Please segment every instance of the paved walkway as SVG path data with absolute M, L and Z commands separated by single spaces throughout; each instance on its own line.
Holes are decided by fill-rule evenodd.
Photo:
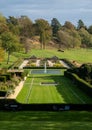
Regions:
M 59 62 L 65 67 L 68 68 L 70 68 L 64 61 L 60 60 Z
M 40 60 L 37 60 L 36 62 L 36 66 L 38 66 L 39 68 L 40 64 Z
M 53 67 L 53 64 L 55 63 L 53 63 L 49 60 L 47 61 L 50 67 Z
M 23 67 L 25 67 L 29 61 L 30 60 L 24 60 L 22 64 L 20 65 L 19 69 L 23 69 Z

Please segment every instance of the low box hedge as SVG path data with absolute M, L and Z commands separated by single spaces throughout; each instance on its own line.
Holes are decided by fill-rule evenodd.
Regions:
M 0 82 L 6 82 L 6 76 L 4 76 L 0 75 Z
M 7 92 L 5 91 L 0 91 L 0 97 L 4 97 L 5 96 Z
M 44 69 L 44 66 L 37 67 L 33 67 L 27 66 L 22 68 L 25 69 Z M 63 66 L 59 67 L 61 66 L 57 67 L 47 67 L 47 69 L 66 69 L 66 67 L 61 67 Z
M 6 80 L 11 80 L 11 74 L 3 74 L 0 76 L 5 76 L 6 78 Z

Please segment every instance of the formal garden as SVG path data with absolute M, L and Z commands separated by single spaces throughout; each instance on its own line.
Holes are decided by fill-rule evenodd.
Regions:
M 85 129 L 92 130 L 92 113 L 89 111 L 92 111 L 92 31 L 91 26 L 87 27 L 80 19 L 78 22 L 78 27 L 75 27 L 70 21 L 65 21 L 64 25 L 61 25 L 57 19 L 53 18 L 50 25 L 45 19 L 39 19 L 35 20 L 35 23 L 31 21 L 31 19 L 26 16 L 22 16 L 16 17 L 12 16 L 6 17 L 0 14 L 0 130 L 16 130 L 24 129 L 51 130 L 61 129 L 66 130 L 75 130 L 80 129 L 87 130 Z
M 10 65 L 8 69 L 1 69 L 1 71 L 0 78 L 2 82 L 0 84 L 0 91 L 1 99 L 6 99 L 4 100 L 11 99 L 12 99 L 21 104 L 79 104 L 83 105 L 88 104 L 92 104 L 91 95 L 91 85 L 90 85 L 86 82 L 85 84 L 84 81 L 79 81 L 83 79 L 78 78 L 75 78 L 79 75 L 76 72 L 78 72 L 78 68 L 80 69 L 82 65 L 82 63 L 79 64 L 78 62 L 64 58 L 62 59 L 57 56 L 48 57 L 44 58 L 42 57 L 38 57 L 34 55 L 29 56 L 31 57 L 26 57 L 19 59 L 11 65 Z M 74 74 L 74 73 L 78 75 L 76 77 Z M 16 93 L 15 95 L 16 91 L 18 91 L 17 94 Z M 23 82 L 22 83 L 22 84 L 19 83 Z
M 17 101 L 21 103 L 28 104 L 32 103 L 31 104 L 47 102 L 47 104 L 52 102 L 59 103 L 61 102 L 65 104 L 68 102 L 69 103 L 75 103 L 85 105 L 83 110 L 85 110 L 87 104 L 84 103 L 87 103 L 92 104 L 91 98 L 77 86 L 81 86 L 76 84 L 72 78 L 72 80 L 64 76 L 64 71 L 65 72 L 67 68 L 65 66 L 62 70 L 62 67 L 58 66 L 59 74 L 53 74 L 55 75 L 47 74 L 40 74 L 42 75 L 37 74 L 33 74 L 30 72 L 32 71 L 34 66 L 36 71 L 38 67 L 39 66 L 35 66 L 37 62 L 34 62 L 37 60 L 35 59 L 31 61 L 31 65 L 30 66 L 28 62 L 25 67 L 30 67 L 30 69 L 22 69 L 18 69 L 22 64 L 24 60 L 28 60 L 24 58 L 30 57 L 29 58 L 33 56 L 35 53 L 35 57 L 38 58 L 36 57 L 43 59 L 47 57 L 51 58 L 56 55 L 59 59 L 63 59 L 64 63 L 68 63 L 68 66 L 74 67 L 76 61 L 78 61 L 79 65 L 82 65 L 83 63 L 87 63 L 92 60 L 91 59 L 91 50 L 74 50 L 76 51 L 72 50 L 67 51 L 67 50 L 63 53 L 51 50 L 46 50 L 42 53 L 44 53 L 44 57 L 42 57 L 41 55 L 41 51 L 39 50 L 34 50 L 29 54 L 25 56 L 23 53 L 15 53 L 14 56 L 12 54 L 10 63 L 7 66 L 9 67 L 6 67 L 6 62 L 3 62 L 3 66 L 4 66 L 9 69 L 1 69 L 0 77 L 2 74 L 4 82 L 1 83 L 5 84 L 3 86 L 7 85 L 6 89 L 2 88 L 2 91 L 9 90 L 11 90 L 10 88 L 14 88 L 12 90 L 15 90 L 16 86 L 22 81 L 24 81 L 24 84 L 19 94 L 17 95 L 16 100 Z M 54 112 L 40 111 L 35 111 L 34 113 L 34 110 L 30 111 L 31 109 L 28 111 L 24 111 L 16 110 L 16 112 L 13 108 L 12 111 L 6 112 L 1 111 L 0 114 L 0 120 L 2 120 L 2 122 L 0 122 L 0 128 L 2 129 L 13 130 L 17 129 L 20 130 L 21 128 L 26 129 L 30 127 L 30 128 L 34 130 L 35 129 L 46 130 L 46 128 L 56 130 L 57 128 L 61 130 L 61 128 L 66 130 L 69 129 L 73 130 L 74 128 L 77 129 L 81 129 L 81 128 L 85 130 L 89 128 L 89 130 L 91 130 L 92 129 L 92 125 L 91 121 L 92 113 L 87 111 L 65 111 L 61 112 L 62 110 L 61 108 L 58 112 L 54 107 L 55 111 Z M 7 77 L 11 77 L 13 82 L 9 85 L 13 84 L 13 86 L 12 87 L 8 87 L 8 83 L 11 80 L 7 80 L 6 76 L 4 75 L 8 75 Z M 33 81 L 32 89 L 29 87 L 31 86 L 33 77 L 35 78 Z M 42 71 L 45 68 L 41 66 L 41 68 L 39 67 Z M 14 96 L 14 91 L 10 91 L 9 96 L 12 92 Z M 78 73 L 79 72 L 76 68 L 76 70 L 72 70 Z M 47 83 L 48 82 L 51 84 L 47 85 L 42 84 Z M 20 61 L 20 57 L 21 55 L 22 59 Z M 26 80 L 23 78 L 27 76 Z M 12 125 L 10 121 L 10 120 L 12 119 Z M 38 59 L 38 63 L 40 63 L 39 60 L 41 59 Z M 52 64 L 51 63 L 50 70 L 52 66 Z M 57 83 L 52 85 L 51 83 L 52 83 Z M 5 96 L 3 100 L 6 100 Z M 48 62 L 47 64 L 47 69 L 48 67 Z M 17 58 L 14 57 L 16 56 Z M 34 83 L 36 82 L 37 84 Z M 6 101 L 5 104 L 7 103 Z

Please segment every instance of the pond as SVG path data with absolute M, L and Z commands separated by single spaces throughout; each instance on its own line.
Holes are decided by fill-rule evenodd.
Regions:
M 47 69 L 45 73 L 44 69 L 41 69 L 37 70 L 39 69 L 34 69 L 33 71 L 32 69 L 30 73 L 33 74 L 61 74 L 61 69 Z

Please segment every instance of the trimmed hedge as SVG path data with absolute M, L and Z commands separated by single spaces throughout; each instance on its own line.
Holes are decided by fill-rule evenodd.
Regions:
M 83 90 L 86 94 L 92 97 L 92 85 L 88 83 L 82 79 L 77 75 L 75 73 L 71 73 L 67 71 L 66 72 L 65 70 L 64 75 L 72 80 L 79 88 L 79 89 Z
M 1 74 L 0 79 L 1 82 L 6 82 L 6 76 L 2 76 Z
M 23 67 L 23 69 L 44 69 L 44 67 L 42 66 L 38 67 L 34 67 L 26 66 L 28 67 Z M 66 69 L 66 67 L 47 67 L 47 69 Z
M 5 76 L 6 78 L 6 80 L 11 80 L 11 74 L 3 74 L 0 76 Z
M 7 92 L 5 91 L 0 91 L 0 97 L 4 97 L 5 96 Z

